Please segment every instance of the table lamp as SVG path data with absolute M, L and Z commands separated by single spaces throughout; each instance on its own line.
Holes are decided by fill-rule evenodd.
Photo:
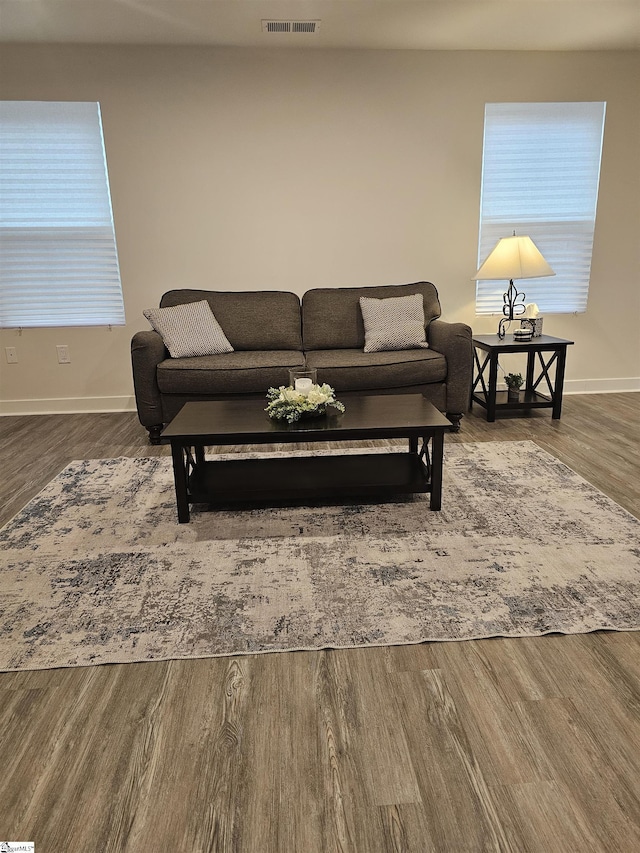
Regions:
M 500 321 L 498 329 L 499 338 L 504 338 L 508 324 L 516 317 L 525 313 L 525 294 L 516 290 L 513 279 L 552 276 L 556 275 L 529 236 L 516 236 L 514 231 L 514 236 L 501 238 L 474 276 L 473 280 L 485 280 L 508 279 L 510 283 L 508 289 L 503 295 L 503 316 Z

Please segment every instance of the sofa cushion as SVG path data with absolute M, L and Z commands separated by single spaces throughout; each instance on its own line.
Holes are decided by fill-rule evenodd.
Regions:
M 446 360 L 444 356 L 429 349 L 417 349 L 366 353 L 361 349 L 312 350 L 306 354 L 307 367 L 318 369 L 318 382 L 327 382 L 337 391 L 358 391 L 391 388 L 410 387 L 444 381 L 447 374 Z
M 365 337 L 364 352 L 372 352 L 402 350 L 414 348 L 427 348 L 424 317 L 423 300 L 420 293 L 406 296 L 381 299 L 361 297 L 359 301 L 363 318 Z
M 361 297 L 381 299 L 404 296 L 419 293 L 423 296 L 423 306 L 426 326 L 434 319 L 440 316 L 441 311 L 437 291 L 431 282 L 418 282 L 412 284 L 346 288 L 318 288 L 307 291 L 304 295 L 302 301 L 303 346 L 305 351 L 329 349 L 363 349 L 365 344 L 364 325 L 359 301 Z M 230 341 L 235 345 L 231 336 Z
M 158 387 L 163 394 L 200 395 L 207 395 L 233 393 L 266 393 L 269 387 L 289 384 L 288 368 L 304 366 L 304 357 L 301 352 L 286 350 L 273 350 L 264 352 L 238 351 L 222 355 L 201 356 L 196 358 L 166 359 L 158 365 L 157 372 Z
M 143 310 L 143 314 L 149 321 L 154 330 L 160 334 L 172 357 L 176 358 L 227 353 L 234 350 L 212 312 L 207 300 L 163 308 Z
M 161 307 L 206 300 L 225 333 L 234 350 L 302 350 L 300 306 L 300 299 L 295 293 L 276 291 L 252 291 L 230 292 L 184 289 L 168 291 L 161 299 Z

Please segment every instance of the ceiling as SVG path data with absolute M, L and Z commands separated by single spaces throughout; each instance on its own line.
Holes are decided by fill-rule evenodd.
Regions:
M 640 49 L 640 0 L 0 0 L 0 42 L 41 42 L 115 44 L 155 44 L 317 48 L 464 50 L 591 50 Z M 266 33 L 260 24 L 263 19 L 278 21 L 320 21 L 317 33 Z

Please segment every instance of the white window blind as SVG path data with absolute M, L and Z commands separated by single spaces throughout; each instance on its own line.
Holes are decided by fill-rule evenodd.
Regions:
M 5 101 L 0 103 L 0 327 L 122 325 L 125 319 L 99 103 Z
M 543 313 L 584 312 L 587 305 L 605 115 L 605 102 L 582 102 L 578 103 L 520 103 L 486 104 L 478 266 L 485 260 L 500 238 L 515 234 L 531 237 L 557 275 L 553 277 L 526 280 L 516 287 L 526 292 L 526 302 L 535 302 Z M 478 314 L 501 313 L 505 281 L 477 281 L 476 308 Z

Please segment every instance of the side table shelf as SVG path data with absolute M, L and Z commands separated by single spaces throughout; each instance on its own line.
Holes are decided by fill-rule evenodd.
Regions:
M 536 408 L 552 408 L 552 419 L 560 419 L 561 411 L 567 346 L 572 345 L 574 341 L 543 335 L 526 342 L 516 341 L 509 335 L 502 339 L 495 335 L 474 335 L 473 339 L 474 351 L 474 373 L 470 401 L 470 408 L 474 402 L 487 410 L 487 421 L 494 422 L 498 411 L 530 410 Z M 501 353 L 527 353 L 526 381 L 518 401 L 510 402 L 507 398 L 507 391 L 497 391 L 498 358 Z

